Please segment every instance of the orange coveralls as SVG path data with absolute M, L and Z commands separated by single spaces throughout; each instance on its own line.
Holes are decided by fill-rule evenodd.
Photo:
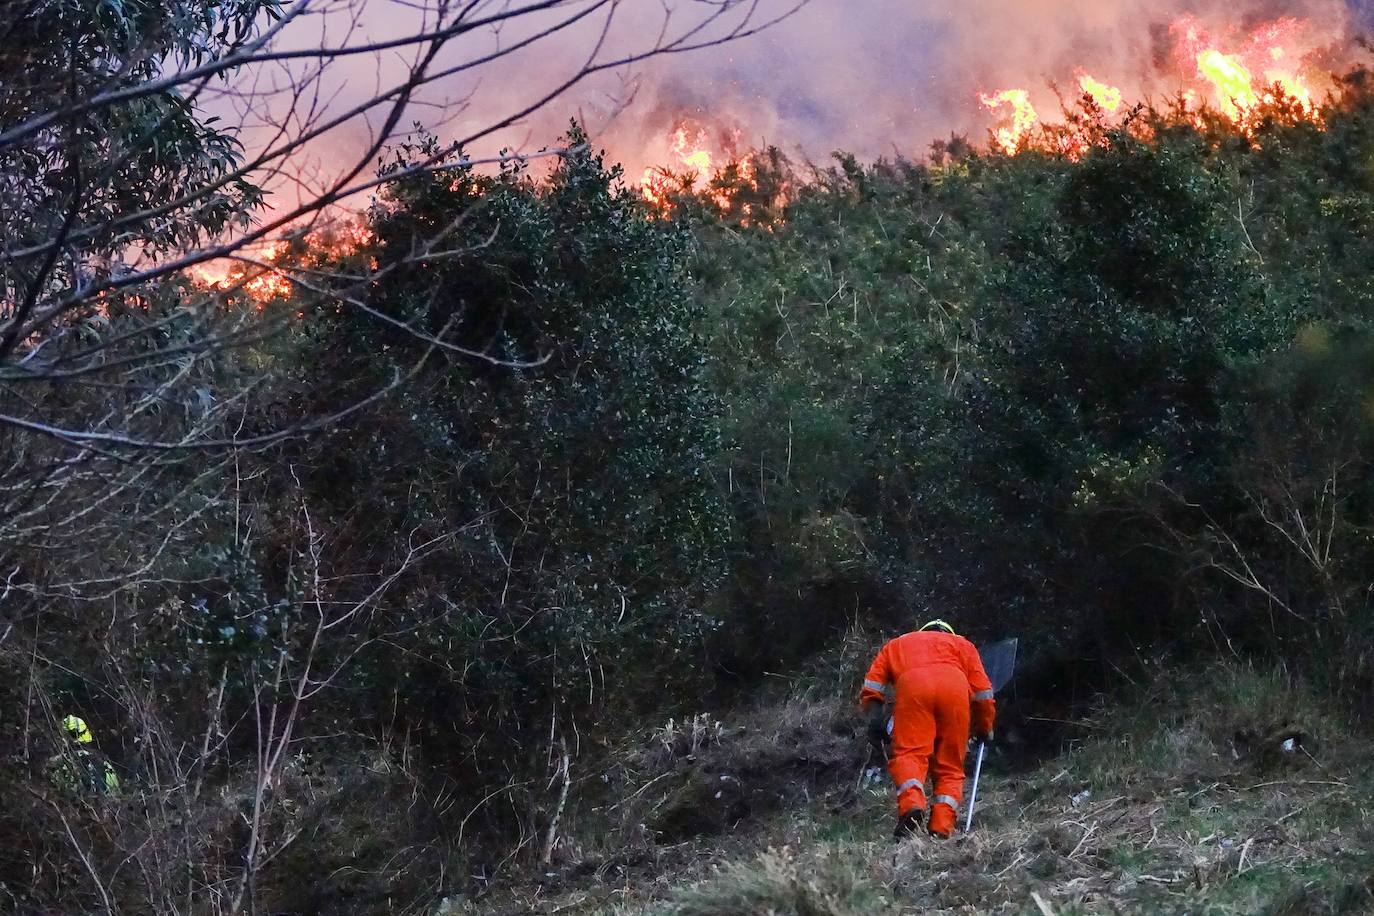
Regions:
M 931 831 L 950 832 L 962 797 L 965 755 L 971 724 L 975 735 L 991 734 L 995 718 L 993 690 L 975 646 L 964 637 L 932 630 L 907 633 L 885 643 L 867 672 L 860 699 L 861 706 L 885 701 L 884 689 L 895 684 L 891 755 L 887 766 L 898 790 L 898 816 L 926 805 L 924 786 L 928 765 L 933 761 L 935 798 L 930 820 Z

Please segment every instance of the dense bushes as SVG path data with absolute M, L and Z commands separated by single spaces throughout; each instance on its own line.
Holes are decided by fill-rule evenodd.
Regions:
M 289 252 L 300 273 L 284 333 L 192 365 L 151 365 L 140 388 L 158 392 L 128 427 L 152 438 L 227 428 L 257 445 L 138 465 L 112 490 L 35 437 L 4 442 L 11 465 L 52 462 L 63 488 L 13 491 L 16 519 L 1 547 L 25 602 L 21 629 L 0 655 L 12 705 L 25 709 L 24 748 L 4 768 L 42 803 L 8 806 L 0 830 L 59 838 L 0 860 L 2 882 L 42 872 L 26 901 L 74 900 L 63 882 L 82 854 L 109 871 L 111 891 L 158 907 L 186 874 L 235 910 L 247 899 L 349 902 L 361 912 L 389 893 L 421 899 L 434 864 L 507 846 L 552 853 L 571 770 L 646 714 L 694 714 L 826 649 L 856 620 L 885 633 L 938 613 L 977 638 L 1022 634 L 1044 695 L 1164 651 L 1282 654 L 1352 694 L 1370 684 L 1371 362 L 1374 105 L 1357 80 L 1318 128 L 1278 107 L 1249 131 L 1140 108 L 1118 126 L 1077 118 L 1085 155 L 982 155 L 965 143 L 943 144 L 929 163 L 855 163 L 801 176 L 778 155 L 724 175 L 712 189 L 732 205 L 690 200 L 670 219 L 652 213 L 574 128 L 568 152 L 543 176 L 516 165 L 479 173 L 423 136 L 393 152 L 384 186 L 348 247 Z M 42 776 L 54 712 L 85 710 L 131 788 L 127 798 L 64 808 Z M 375 852 L 379 836 L 414 853 L 396 872 L 301 890 L 289 871 L 327 846 L 343 870 Z M 172 282 L 137 299 L 140 317 L 172 334 L 194 320 Z M 55 385 L 42 413 L 96 418 L 122 405 Z M 440 811 L 361 832 L 404 798 Z M 86 334 L 120 335 L 119 302 Z M 126 860 L 161 878 L 138 885 L 118 871 Z M 335 421 L 275 437 L 301 416 Z M 60 842 L 67 810 L 76 811 L 72 843 Z M 796 894 L 825 893 L 788 873 Z
M 160 907 L 174 873 L 231 910 L 290 891 L 296 851 L 338 829 L 336 794 L 369 780 L 353 760 L 373 748 L 404 747 L 384 796 L 354 798 L 351 825 L 384 820 L 395 793 L 466 814 L 452 820 L 416 819 L 404 838 L 424 861 L 459 837 L 492 839 L 491 850 L 550 828 L 542 782 L 549 753 L 582 754 L 642 708 L 660 709 L 704 684 L 700 646 L 715 625 L 706 607 L 720 580 L 728 520 L 709 472 L 719 444 L 719 400 L 705 386 L 697 313 L 685 272 L 693 239 L 679 226 L 653 219 L 575 132 L 570 153 L 538 181 L 517 165 L 490 176 L 453 164 L 388 184 L 349 248 L 289 253 L 308 271 L 284 334 L 224 357 L 210 379 L 166 368 L 172 402 L 235 397 L 226 435 L 266 443 L 164 462 L 84 507 L 59 501 L 54 511 L 101 521 L 101 545 L 130 555 L 128 571 L 100 585 L 116 557 L 77 549 L 42 558 L 42 541 L 4 545 L 34 579 L 27 594 L 44 624 L 5 648 L 1 661 L 34 674 L 27 702 L 34 751 L 15 767 L 40 794 L 51 794 L 40 763 L 60 741 L 54 722 L 72 708 L 90 717 L 102 750 L 118 762 L 132 796 L 82 805 L 76 830 L 93 832 L 46 881 L 31 883 L 28 900 L 62 899 L 62 875 L 86 848 L 100 871 L 127 858 L 161 876 L 151 886 L 117 891 Z M 43 806 L 11 806 L 6 831 L 59 835 L 62 822 Z M 309 434 L 278 436 L 302 419 L 329 417 L 354 404 L 366 407 Z M 427 138 L 397 151 L 392 169 L 431 157 L 438 148 Z M 163 485 L 145 500 L 157 512 L 139 515 L 139 480 Z M 29 872 L 36 846 L 1 877 Z M 145 428 L 154 437 L 169 426 L 165 409 Z M 458 227 L 431 250 L 436 223 Z M 389 897 L 390 873 L 368 886 Z M 378 900 L 364 896 L 349 904 L 367 912 Z
M 538 185 L 517 166 L 495 178 L 449 172 L 400 184 L 375 208 L 370 227 L 381 275 L 394 251 L 409 253 L 425 224 L 467 215 L 459 249 L 405 274 L 382 276 L 369 292 L 394 317 L 437 337 L 452 326 L 461 345 L 505 363 L 457 354 L 435 362 L 388 409 L 325 447 L 328 474 L 373 480 L 370 488 L 343 501 L 342 510 L 404 527 L 462 527 L 462 545 L 443 572 L 446 627 L 488 626 L 492 637 L 520 631 L 531 661 L 517 674 L 506 661 L 491 673 L 555 695 L 590 688 L 587 669 L 614 666 L 623 689 L 640 674 L 602 651 L 634 651 L 638 665 L 672 658 L 705 627 L 699 600 L 716 583 L 724 523 L 707 465 L 717 448 L 718 401 L 704 386 L 696 317 L 682 265 L 691 240 L 678 229 L 650 221 L 597 156 L 579 148 Z M 320 329 L 320 356 L 330 375 L 349 379 L 348 363 L 334 368 L 338 341 L 361 339 L 362 372 L 378 372 L 376 353 L 395 352 L 397 363 L 413 357 L 416 341 L 354 312 Z M 581 643 L 584 649 L 554 665 L 542 654 Z M 377 479 L 374 469 L 396 465 L 408 469 L 395 480 Z M 487 699 L 495 708 L 515 705 L 509 693 L 493 691 Z M 575 131 L 570 142 L 577 149 L 586 140 Z
M 304 440 L 273 462 L 297 475 L 321 526 L 339 533 L 334 562 L 367 570 L 389 555 L 393 568 L 416 543 L 443 540 L 404 575 L 378 610 L 369 647 L 350 663 L 341 694 L 357 728 L 413 730 L 445 775 L 467 786 L 521 779 L 559 743 L 597 737 L 636 709 L 657 708 L 703 683 L 694 659 L 714 623 L 704 606 L 719 581 L 728 520 L 709 472 L 718 447 L 719 401 L 705 386 L 696 307 L 684 273 L 692 240 L 680 227 L 651 219 L 574 128 L 570 153 L 537 182 L 518 164 L 490 176 L 457 166 L 396 181 L 376 202 L 365 221 L 369 240 L 332 267 L 341 275 L 374 263 L 362 294 L 383 316 L 323 304 L 298 332 L 309 371 L 284 384 L 294 412 L 315 415 L 369 394 L 400 374 L 410 380 L 382 406 L 332 434 Z M 403 169 L 436 153 L 432 137 L 397 150 L 389 169 Z M 416 253 L 435 225 L 461 223 L 443 251 Z
M 896 627 L 931 613 L 955 616 L 978 638 L 1021 633 L 1040 657 L 1107 667 L 1171 646 L 1310 652 L 1325 662 L 1371 609 L 1353 594 L 1369 576 L 1367 551 L 1339 533 L 1364 524 L 1363 443 L 1371 418 L 1356 407 L 1369 387 L 1335 367 L 1356 365 L 1368 316 L 1369 260 L 1345 253 L 1365 244 L 1358 227 L 1374 202 L 1365 171 L 1371 103 L 1357 75 L 1320 130 L 1279 105 L 1245 134 L 1218 122 L 1199 129 L 1177 113 L 1137 110 L 1118 128 L 1087 116 L 1074 122 L 1088 151 L 1079 161 L 1033 151 L 1014 156 L 973 154 L 963 144 L 943 145 L 936 163 L 858 166 L 849 160 L 797 186 L 784 223 L 768 233 L 710 232 L 701 269 L 714 304 L 715 377 L 728 403 L 725 466 L 744 537 L 736 554 L 738 619 L 766 633 L 802 623 L 830 629 L 865 611 Z M 1357 652 L 1342 665 L 1322 667 L 1340 680 L 1366 668 Z M 750 646 L 754 663 L 777 663 L 776 644 Z M 1303 531 L 1328 530 L 1336 545 L 1303 544 Z M 823 561 L 814 560 L 817 529 L 831 532 Z M 810 602 L 833 610 L 810 617 L 793 609 Z

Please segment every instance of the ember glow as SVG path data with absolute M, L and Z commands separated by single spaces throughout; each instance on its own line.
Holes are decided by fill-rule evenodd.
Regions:
M 197 265 L 190 270 L 193 281 L 210 289 L 226 292 L 240 293 L 258 302 L 264 302 L 290 294 L 292 288 L 289 278 L 265 265 L 274 264 L 288 248 L 285 241 L 270 241 L 251 251 L 245 250 L 242 260 L 223 258 Z
M 290 268 L 273 269 L 294 248 L 291 242 L 280 238 L 243 250 L 241 258 L 220 258 L 194 266 L 187 271 L 194 283 L 205 288 L 229 294 L 241 295 L 260 305 L 289 296 L 295 287 L 289 276 Z M 296 251 L 291 257 L 292 263 L 319 266 L 352 253 L 372 239 L 372 233 L 358 221 L 309 232 L 295 244 Z

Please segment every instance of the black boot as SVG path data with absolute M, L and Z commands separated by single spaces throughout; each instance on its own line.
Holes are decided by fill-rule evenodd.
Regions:
M 922 823 L 922 809 L 914 808 L 899 817 L 893 833 L 894 839 L 901 839 L 919 831 Z

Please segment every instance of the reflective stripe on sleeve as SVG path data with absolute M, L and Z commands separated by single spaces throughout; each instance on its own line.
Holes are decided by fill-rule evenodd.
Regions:
M 933 800 L 935 804 L 945 804 L 952 808 L 957 814 L 959 803 L 954 797 L 947 795 L 936 795 Z
M 976 692 L 973 696 L 973 701 L 990 700 L 994 698 L 994 690 L 989 689 Z
M 876 681 L 865 679 L 863 683 L 865 688 L 880 692 L 884 690 L 886 685 Z

